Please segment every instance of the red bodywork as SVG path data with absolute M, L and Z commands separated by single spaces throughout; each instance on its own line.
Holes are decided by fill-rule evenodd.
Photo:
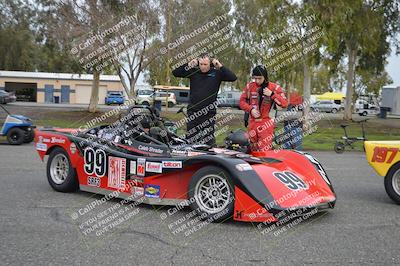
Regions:
M 270 196 L 279 204 L 282 209 L 297 209 L 308 206 L 325 206 L 332 203 L 329 207 L 333 207 L 336 198 L 329 180 L 322 178 L 320 173 L 316 169 L 312 162 L 304 155 L 293 151 L 285 150 L 279 151 L 269 151 L 261 153 L 254 153 L 252 156 L 273 158 L 281 161 L 270 163 L 251 164 L 252 168 L 270 193 Z M 98 188 L 109 192 L 119 190 L 124 195 L 132 195 L 138 187 L 143 189 L 147 185 L 160 186 L 159 198 L 163 200 L 172 200 L 173 203 L 164 205 L 172 205 L 176 204 L 176 200 L 184 200 L 188 199 L 188 189 L 190 180 L 194 173 L 202 167 L 208 164 L 200 162 L 189 166 L 185 166 L 181 169 L 174 169 L 166 173 L 155 174 L 142 179 L 133 177 L 130 182 L 126 182 L 124 188 L 118 189 L 108 186 L 108 176 L 100 177 L 101 182 Z M 48 155 L 54 147 L 62 147 L 68 154 L 72 165 L 76 170 L 81 188 L 89 186 L 88 181 L 88 176 L 84 169 L 84 158 L 82 153 L 70 139 L 67 135 L 59 133 L 73 132 L 73 130 L 44 131 L 36 130 L 35 139 L 36 148 L 41 159 Z M 240 221 L 262 222 L 278 220 L 271 213 L 267 211 L 263 204 L 257 202 L 254 198 L 240 188 L 236 183 L 234 189 L 235 195 L 234 214 L 232 219 Z M 280 172 L 284 173 L 289 172 L 294 173 L 307 184 L 307 188 L 294 190 L 290 188 L 273 175 Z M 239 178 L 242 172 L 238 172 L 235 178 Z

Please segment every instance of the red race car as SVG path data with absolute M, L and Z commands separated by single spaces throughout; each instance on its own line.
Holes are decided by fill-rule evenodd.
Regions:
M 111 125 L 97 127 L 82 131 L 63 129 L 46 129 L 36 130 L 35 139 L 36 148 L 42 160 L 48 154 L 47 176 L 50 186 L 57 191 L 68 192 L 80 190 L 107 195 L 113 193 L 117 197 L 154 205 L 191 206 L 204 220 L 221 221 L 231 217 L 235 220 L 254 222 L 274 222 L 289 215 L 303 215 L 311 211 L 334 208 L 336 197 L 332 185 L 320 163 L 309 154 L 288 150 L 271 151 L 255 154 L 249 154 L 238 150 L 223 148 L 214 148 L 201 144 L 191 144 L 166 128 L 163 120 L 150 107 L 134 106 L 117 122 Z M 228 147 L 238 147 L 233 144 Z

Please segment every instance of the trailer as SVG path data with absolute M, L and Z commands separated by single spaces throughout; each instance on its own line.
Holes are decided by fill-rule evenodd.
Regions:
M 392 115 L 400 115 L 400 87 L 387 86 L 382 88 L 381 97 L 381 102 L 380 107 L 382 112 L 386 113 L 387 112 Z

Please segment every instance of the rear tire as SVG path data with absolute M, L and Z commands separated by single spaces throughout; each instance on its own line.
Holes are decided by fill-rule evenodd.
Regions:
M 35 136 L 34 130 L 27 130 L 26 132 L 25 130 L 24 143 L 29 143 L 33 141 Z
M 208 220 L 211 222 L 220 222 L 232 216 L 234 209 L 234 187 L 227 171 L 219 167 L 213 166 L 207 166 L 200 169 L 193 175 L 189 185 L 189 198 L 191 203 L 190 205 L 191 209 L 196 211 L 202 220 Z
M 390 168 L 384 180 L 385 189 L 388 195 L 392 200 L 398 204 L 400 204 L 400 163 L 397 163 Z
M 343 153 L 345 151 L 345 147 L 344 143 L 343 143 L 339 141 L 337 141 L 334 147 L 334 151 L 339 154 Z
M 334 107 L 331 111 L 331 113 L 335 114 L 336 113 L 339 111 L 335 108 Z
M 12 145 L 21 145 L 24 141 L 25 135 L 25 131 L 19 128 L 12 128 L 8 131 L 7 136 L 7 138 L 8 142 Z
M 362 116 L 367 116 L 368 113 L 365 111 L 362 113 Z
M 64 149 L 57 147 L 50 153 L 47 163 L 47 178 L 50 185 L 54 190 L 61 192 L 72 192 L 78 190 L 79 186 L 79 181 L 78 183 L 77 175 L 75 170 L 71 164 L 69 157 L 67 153 Z

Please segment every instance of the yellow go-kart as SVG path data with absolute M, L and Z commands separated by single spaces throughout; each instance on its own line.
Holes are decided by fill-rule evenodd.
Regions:
M 378 174 L 385 177 L 384 182 L 385 187 L 386 191 L 390 198 L 398 204 L 400 204 L 400 141 L 365 141 L 364 144 L 366 153 L 366 157 L 369 163 L 375 170 Z

